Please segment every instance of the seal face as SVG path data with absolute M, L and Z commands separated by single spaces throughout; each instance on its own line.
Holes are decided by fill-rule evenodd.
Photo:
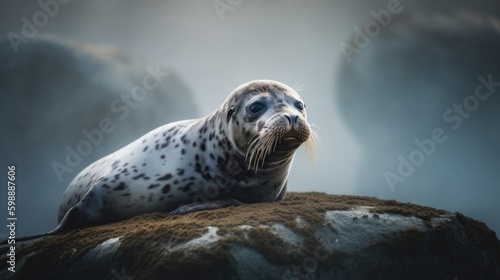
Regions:
M 125 219 L 144 213 L 159 211 L 172 211 L 177 214 L 244 203 L 271 202 L 284 199 L 287 180 L 295 152 L 304 143 L 315 147 L 315 135 L 307 121 L 305 104 L 295 90 L 279 82 L 266 80 L 259 80 L 244 84 L 234 90 L 217 110 L 204 118 L 175 122 L 159 127 L 119 150 L 93 163 L 75 177 L 64 194 L 60 207 L 59 215 L 60 227 L 69 228 L 101 224 Z

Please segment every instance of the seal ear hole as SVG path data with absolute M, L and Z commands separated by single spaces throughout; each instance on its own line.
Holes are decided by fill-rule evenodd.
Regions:
M 227 121 L 228 123 L 230 119 L 233 114 L 234 114 L 235 110 L 234 105 L 232 105 L 228 111 L 227 114 Z

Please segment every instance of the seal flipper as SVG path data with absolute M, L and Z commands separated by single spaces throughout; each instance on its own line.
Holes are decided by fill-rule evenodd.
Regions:
M 182 215 L 194 212 L 205 210 L 210 210 L 232 206 L 236 206 L 244 204 L 244 203 L 235 199 L 229 198 L 221 198 L 221 199 L 205 202 L 197 202 L 184 205 L 177 208 L 169 213 L 171 215 Z
M 63 231 L 74 229 L 80 227 L 78 226 L 83 219 L 82 213 L 79 209 L 79 203 L 70 209 L 66 214 L 59 224 L 54 230 L 44 233 L 32 235 L 21 237 L 15 239 L 16 242 L 20 242 L 27 241 L 40 238 L 57 234 Z M 9 239 L 7 239 L 0 242 L 0 245 L 6 245 Z

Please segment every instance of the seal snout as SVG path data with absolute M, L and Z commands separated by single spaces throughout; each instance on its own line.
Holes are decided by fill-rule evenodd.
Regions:
M 284 114 L 284 116 L 288 121 L 289 124 L 292 128 L 293 129 L 297 124 L 299 116 L 298 115 L 294 115 Z
M 306 121 L 296 114 L 292 114 L 284 113 L 283 116 L 287 122 L 283 121 L 284 132 L 280 136 L 280 142 L 286 140 L 289 142 L 292 140 L 296 141 L 299 145 L 307 140 L 309 136 L 310 129 Z

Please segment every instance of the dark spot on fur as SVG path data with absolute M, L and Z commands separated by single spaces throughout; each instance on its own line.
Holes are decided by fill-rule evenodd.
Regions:
M 180 177 L 181 176 L 185 173 L 185 170 L 183 169 L 179 169 L 178 167 L 177 172 L 177 173 Z
M 131 179 L 136 180 L 140 178 L 143 178 L 145 180 L 151 179 L 148 177 L 144 175 L 146 174 L 142 173 L 138 175 L 133 177 L 133 178 Z
M 182 190 L 184 192 L 189 192 L 191 190 L 191 186 L 195 183 L 191 182 L 189 183 L 183 187 L 178 190 Z
M 159 181 L 164 181 L 168 180 L 172 178 L 172 175 L 169 173 L 157 179 Z
M 202 151 L 206 151 L 206 147 L 205 143 L 202 143 L 200 147 L 200 148 Z
M 147 145 L 145 148 L 144 146 L 143 152 L 147 151 L 148 147 Z
M 160 157 L 161 159 L 165 159 L 165 155 L 161 155 Z
M 217 161 L 217 162 L 219 166 L 219 168 L 221 168 L 225 166 L 226 162 L 221 156 L 218 156 Z M 225 171 L 225 168 L 224 169 Z
M 120 191 L 125 189 L 126 187 L 125 183 L 123 182 L 121 182 L 117 187 L 113 188 L 113 190 Z
M 181 152 L 182 156 L 183 155 L 186 153 L 185 149 L 182 149 Z
M 148 189 L 152 189 L 157 187 L 160 185 L 158 184 L 150 184 L 152 185 L 148 186 Z
M 171 187 L 170 184 L 165 184 L 167 185 L 163 186 L 162 190 L 162 194 L 163 192 L 164 194 L 169 192 Z
M 212 180 L 212 176 L 208 173 L 202 173 L 202 175 L 203 179 L 208 180 Z M 207 170 L 208 172 L 208 169 Z
M 263 121 L 259 121 L 258 124 L 258 129 L 259 131 L 262 130 L 263 126 L 264 128 L 265 122 Z
M 117 167 L 118 169 L 118 165 L 120 162 L 121 161 L 117 160 L 113 162 L 111 166 L 114 171 Z

